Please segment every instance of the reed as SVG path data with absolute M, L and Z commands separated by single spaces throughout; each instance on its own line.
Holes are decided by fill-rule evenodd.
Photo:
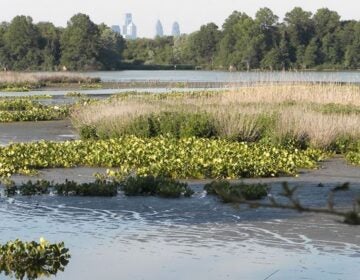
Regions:
M 158 94 L 132 94 L 120 95 L 105 101 L 78 108 L 72 113 L 72 120 L 76 127 L 90 126 L 94 127 L 104 135 L 121 135 L 121 130 L 139 118 L 169 112 L 180 112 L 186 114 L 204 114 L 210 118 L 215 127 L 217 137 L 252 142 L 266 137 L 282 141 L 289 137 L 296 139 L 306 139 L 311 146 L 325 148 L 331 146 L 338 138 L 350 136 L 355 139 L 360 139 L 360 87 L 355 85 L 327 84 L 270 84 L 250 86 L 218 92 L 180 93 Z

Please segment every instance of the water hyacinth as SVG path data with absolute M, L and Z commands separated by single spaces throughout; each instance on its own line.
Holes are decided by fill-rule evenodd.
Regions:
M 271 177 L 283 175 L 295 175 L 298 168 L 315 168 L 317 162 L 321 160 L 326 156 L 321 150 L 315 149 L 299 150 L 289 146 L 284 147 L 276 145 L 257 143 L 232 142 L 224 140 L 189 138 L 179 139 L 160 137 L 145 139 L 130 136 L 116 139 L 93 141 L 80 141 L 52 142 L 44 141 L 29 143 L 17 143 L 4 147 L 0 147 L 0 177 L 8 177 L 16 173 L 31 174 L 37 169 L 50 168 L 65 168 L 81 166 L 96 167 L 118 168 L 118 171 L 110 171 L 108 175 L 119 178 L 134 173 L 140 176 L 152 175 L 156 177 L 165 177 L 177 179 L 195 178 L 199 179 L 206 178 L 234 178 Z

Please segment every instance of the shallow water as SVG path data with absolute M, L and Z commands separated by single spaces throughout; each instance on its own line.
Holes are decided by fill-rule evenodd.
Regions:
M 6 145 L 12 142 L 29 142 L 43 140 L 62 141 L 75 139 L 79 138 L 75 130 L 72 126 L 70 121 L 66 120 L 65 121 L 52 121 L 30 122 L 20 122 L 4 123 L 0 123 L 0 145 Z
M 95 77 L 100 77 L 103 82 L 120 82 L 143 81 L 179 82 L 206 82 L 210 83 L 217 82 L 225 83 L 272 82 L 337 82 L 360 83 L 360 71 L 317 72 L 232 72 L 210 71 L 101 71 L 99 72 L 88 72 L 83 74 L 85 75 Z
M 0 198 L 0 243 L 15 238 L 28 240 L 37 239 L 42 236 L 53 242 L 64 240 L 72 255 L 69 266 L 55 279 L 264 279 L 274 273 L 271 279 L 358 279 L 360 259 L 360 233 L 357 227 L 345 226 L 332 217 L 303 215 L 287 211 L 262 209 L 251 210 L 221 203 L 214 197 L 205 196 L 200 186 L 195 184 L 196 195 L 192 198 L 175 200 L 155 198 L 127 198 L 121 195 L 114 198 L 85 198 L 48 196 L 28 198 L 18 197 L 14 199 Z M 312 185 L 300 189 L 300 197 L 312 197 L 307 204 L 322 205 L 324 189 L 311 192 Z M 342 193 L 337 201 L 340 206 L 349 201 L 354 194 L 360 194 L 360 186 L 356 184 L 351 192 Z M 273 195 L 277 196 L 280 188 L 276 184 L 273 188 Z M 7 279 L 1 275 L 0 279 Z

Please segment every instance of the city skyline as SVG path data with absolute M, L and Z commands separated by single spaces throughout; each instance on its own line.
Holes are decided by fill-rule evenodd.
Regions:
M 134 15 L 134 21 L 138 28 L 138 37 L 145 37 L 152 38 L 154 35 L 154 23 L 160 18 L 164 27 L 164 34 L 171 34 L 171 27 L 174 21 L 181 23 L 181 33 L 190 33 L 199 29 L 201 25 L 213 22 L 220 27 L 228 16 L 235 10 L 241 11 L 246 13 L 250 16 L 254 16 L 257 10 L 262 7 L 268 7 L 283 20 L 284 14 L 297 6 L 314 13 L 317 9 L 325 7 L 338 12 L 343 19 L 351 19 L 360 20 L 360 15 L 358 12 L 360 8 L 360 2 L 353 0 L 344 0 L 340 6 L 336 0 L 303 1 L 297 0 L 282 1 L 246 0 L 240 2 L 232 0 L 214 1 L 216 0 L 200 0 L 196 1 L 184 0 L 178 5 L 179 2 L 174 0 L 153 0 L 149 1 L 137 0 L 123 0 L 121 4 L 114 0 L 102 0 L 101 2 L 93 0 L 64 0 L 60 3 L 56 2 L 41 0 L 3 0 L 0 12 L 0 21 L 10 21 L 15 15 L 27 15 L 33 18 L 34 22 L 45 21 L 53 22 L 57 26 L 66 26 L 67 21 L 76 13 L 84 13 L 90 16 L 95 23 L 99 24 L 103 22 L 109 26 L 116 25 L 122 23 L 121 15 L 129 11 Z

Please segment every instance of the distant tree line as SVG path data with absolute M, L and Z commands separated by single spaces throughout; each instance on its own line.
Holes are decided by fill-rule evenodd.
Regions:
M 66 28 L 59 28 L 50 23 L 42 23 L 34 24 L 30 17 L 18 16 L 9 23 L 1 23 L 0 28 L 0 67 L 14 70 L 56 70 L 64 68 L 71 70 L 109 70 L 142 67 L 149 69 L 153 66 L 165 66 L 163 67 L 187 65 L 207 69 L 229 69 L 240 70 L 263 69 L 272 70 L 295 69 L 360 69 L 360 22 L 355 20 L 343 21 L 337 13 L 326 8 L 320 9 L 314 14 L 297 7 L 285 15 L 283 22 L 268 8 L 261 8 L 253 18 L 241 12 L 235 11 L 227 18 L 221 29 L 214 23 L 205 24 L 196 32 L 178 37 L 158 37 L 154 39 L 141 39 L 125 41 L 122 37 L 103 24 L 95 25 L 86 14 L 77 14 L 70 19 Z

